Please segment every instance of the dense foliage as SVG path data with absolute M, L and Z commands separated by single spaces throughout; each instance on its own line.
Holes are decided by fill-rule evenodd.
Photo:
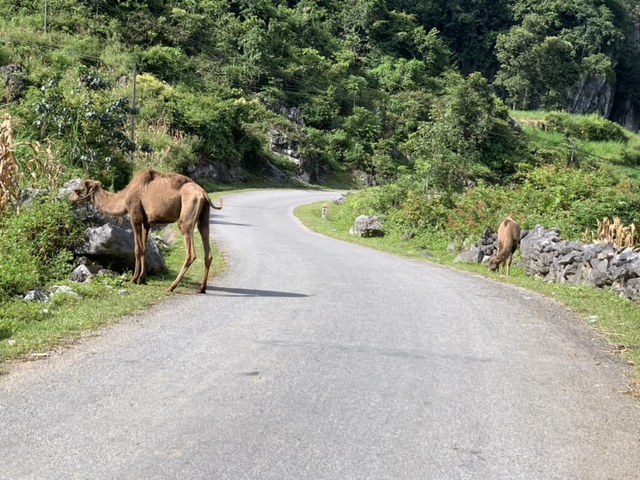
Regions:
M 77 217 L 72 214 L 69 204 L 52 198 L 41 198 L 37 203 L 23 208 L 22 214 L 5 216 L 0 223 L 0 250 L 6 253 L 0 256 L 0 301 L 12 295 L 23 293 L 27 290 L 53 279 L 59 279 L 68 276 L 72 245 L 79 240 L 84 229 Z
M 0 65 L 17 64 L 25 66 L 21 85 L 4 89 L 10 111 L 24 120 L 20 135 L 29 139 L 56 137 L 57 152 L 67 163 L 118 187 L 130 176 L 129 154 L 136 150 L 136 160 L 185 169 L 192 163 L 217 160 L 254 169 L 269 158 L 267 131 L 272 124 L 293 124 L 306 149 L 316 151 L 325 165 L 364 170 L 387 181 L 394 178 L 399 167 L 413 166 L 412 159 L 441 164 L 451 161 L 458 166 L 440 174 L 460 182 L 460 171 L 470 169 L 467 176 L 506 181 L 513 172 L 514 156 L 520 155 L 520 146 L 499 123 L 506 121 L 506 112 L 488 100 L 494 87 L 510 106 L 521 108 L 571 108 L 572 88 L 588 77 L 616 78 L 629 102 L 638 102 L 634 69 L 640 57 L 633 45 L 634 4 L 629 0 L 606 0 L 534 2 L 527 0 L 442 1 L 320 0 L 199 1 L 173 0 L 61 0 L 50 2 L 45 21 L 41 0 L 5 0 L 0 7 Z M 140 78 L 138 108 L 133 112 L 130 104 L 132 67 L 136 64 Z M 464 124 L 451 127 L 448 110 L 460 112 L 470 109 Z M 137 113 L 136 137 L 129 140 L 129 114 Z M 163 147 L 178 151 L 182 160 L 172 162 Z M 437 152 L 418 137 L 441 144 Z M 477 110 L 484 110 L 486 115 L 476 126 Z M 475 89 L 470 98 L 465 98 L 465 89 Z M 292 108 L 301 113 L 292 123 Z

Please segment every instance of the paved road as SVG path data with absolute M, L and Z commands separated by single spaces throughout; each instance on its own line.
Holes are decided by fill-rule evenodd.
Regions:
M 325 238 L 305 230 L 291 214 L 293 205 L 333 197 L 331 193 L 291 191 L 252 192 L 226 198 L 225 209 L 213 217 L 213 234 L 229 261 L 229 271 L 211 281 L 207 295 L 179 295 L 146 313 L 129 319 L 46 360 L 18 366 L 0 380 L 0 479 L 433 479 L 640 479 L 640 411 L 631 397 L 617 393 L 626 387 L 625 367 L 611 356 L 600 339 L 564 310 L 538 296 L 479 277 Z

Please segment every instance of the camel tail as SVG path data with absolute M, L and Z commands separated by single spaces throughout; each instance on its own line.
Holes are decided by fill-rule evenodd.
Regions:
M 218 206 L 216 206 L 207 194 L 207 198 L 209 201 L 210 206 L 215 209 L 220 210 L 223 208 L 223 201 L 222 196 L 220 199 L 219 197 L 220 205 Z

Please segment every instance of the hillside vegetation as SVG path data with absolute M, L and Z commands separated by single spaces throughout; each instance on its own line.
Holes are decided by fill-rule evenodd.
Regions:
M 612 121 L 639 107 L 639 52 L 633 40 L 638 11 L 632 0 L 603 0 L 534 2 L 527 0 L 432 0 L 428 1 L 334 0 L 4 0 L 0 5 L 0 114 L 5 123 L 0 144 L 0 247 L 0 302 L 10 302 L 13 295 L 68 275 L 71 248 L 81 233 L 66 202 L 47 197 L 19 212 L 15 205 L 20 187 L 45 188 L 53 193 L 69 177 L 93 177 L 114 191 L 126 185 L 134 172 L 149 167 L 203 177 L 212 164 L 245 171 L 251 180 L 276 166 L 290 176 L 296 167 L 271 147 L 274 135 L 284 139 L 302 162 L 316 165 L 318 183 L 335 185 L 336 179 L 364 179 L 367 187 L 351 197 L 342 211 L 350 217 L 368 213 L 382 215 L 390 231 L 409 236 L 417 247 L 444 248 L 453 240 L 457 249 L 474 240 L 487 225 L 495 227 L 510 213 L 526 228 L 539 224 L 559 227 L 566 239 L 576 239 L 603 217 L 617 217 L 626 225 L 640 222 L 638 188 L 640 153 L 638 137 Z M 609 120 L 597 113 L 604 100 L 609 101 Z M 586 98 L 600 102 L 580 112 Z M 601 96 L 584 96 L 597 85 Z

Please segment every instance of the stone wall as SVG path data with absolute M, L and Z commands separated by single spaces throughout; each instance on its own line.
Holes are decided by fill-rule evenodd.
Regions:
M 621 296 L 636 301 L 640 296 L 640 253 L 630 248 L 617 247 L 611 243 L 596 243 L 586 244 L 580 241 L 567 241 L 562 239 L 558 230 L 554 228 L 546 229 L 538 224 L 533 230 L 522 230 L 520 249 L 520 259 L 516 265 L 524 270 L 527 275 L 538 277 L 550 283 L 586 285 L 596 288 L 610 287 Z M 453 262 L 463 261 L 485 263 L 497 248 L 497 235 L 488 227 L 474 245 L 459 254 Z
M 636 301 L 640 296 L 640 254 L 631 248 L 616 247 L 611 243 L 598 243 L 586 244 L 580 241 L 569 242 L 561 239 L 558 229 L 546 229 L 538 224 L 520 241 L 521 259 L 518 265 L 524 268 L 526 274 L 541 278 L 548 282 L 588 285 L 596 288 L 609 287 L 622 296 Z

